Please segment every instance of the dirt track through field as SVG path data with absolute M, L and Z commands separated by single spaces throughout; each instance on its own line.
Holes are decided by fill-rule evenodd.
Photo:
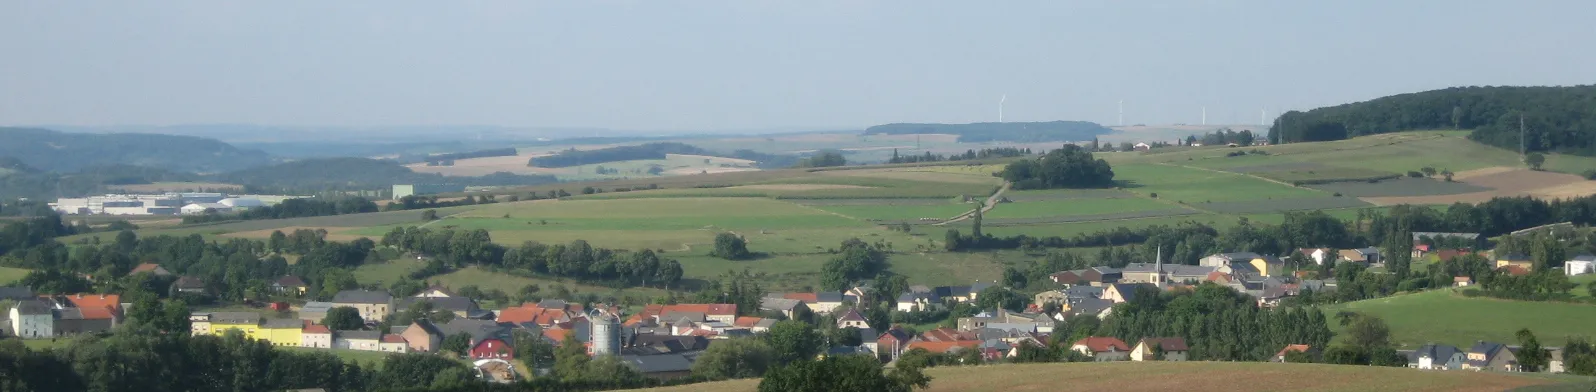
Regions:
M 1010 182 L 1005 182 L 995 193 L 988 198 L 982 211 L 983 214 L 991 210 L 997 206 L 997 201 L 1001 198 L 1002 194 L 1009 190 L 1012 185 Z M 937 226 L 943 226 L 947 224 L 961 221 L 972 218 L 976 210 L 972 210 L 948 220 L 935 224 Z

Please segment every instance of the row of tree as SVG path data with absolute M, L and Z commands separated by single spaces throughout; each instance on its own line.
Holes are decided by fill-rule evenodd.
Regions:
M 381 244 L 434 257 L 434 261 L 450 268 L 459 268 L 470 265 L 498 268 L 529 274 L 574 278 L 618 284 L 657 285 L 668 287 L 682 279 L 682 265 L 674 259 L 662 259 L 652 250 L 630 251 L 593 247 L 585 240 L 575 240 L 568 244 L 545 244 L 529 241 L 515 248 L 508 248 L 492 243 L 489 233 L 484 229 L 465 230 L 404 227 L 395 229 L 383 237 Z
M 1017 157 L 1031 154 L 1031 150 L 1027 148 L 1002 147 L 984 148 L 980 150 L 971 149 L 961 154 L 944 155 L 940 154 L 934 154 L 929 151 L 918 155 L 900 155 L 897 149 L 893 149 L 893 156 L 886 162 L 890 164 L 971 160 L 1004 157 Z
M 350 197 L 337 200 L 320 200 L 308 198 L 288 199 L 275 205 L 252 207 L 236 213 L 226 214 L 212 212 L 200 215 L 190 215 L 182 217 L 185 224 L 236 220 L 255 220 L 292 218 L 378 212 L 378 207 L 374 202 L 362 197 Z

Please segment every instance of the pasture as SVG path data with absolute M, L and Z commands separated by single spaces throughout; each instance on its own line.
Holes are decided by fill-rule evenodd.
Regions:
M 984 215 L 984 218 L 998 219 L 1109 214 L 1166 209 L 1177 207 L 1149 199 L 1137 198 L 1101 198 L 1097 199 L 1054 200 L 1003 203 Z
M 1430 342 L 1438 342 L 1467 347 L 1478 340 L 1484 340 L 1516 344 L 1515 334 L 1519 329 L 1528 328 L 1546 345 L 1562 346 L 1569 337 L 1596 337 L 1596 331 L 1590 328 L 1596 324 L 1596 305 L 1550 302 L 1515 301 L 1484 298 L 1468 298 L 1450 289 L 1443 289 L 1340 304 L 1324 308 L 1328 317 L 1340 311 L 1357 311 L 1381 317 L 1390 326 L 1393 339 L 1403 347 L 1411 349 Z M 1332 329 L 1340 333 L 1340 326 L 1332 322 Z
M 0 267 L 0 286 L 4 286 L 19 281 L 32 271 L 27 269 L 8 267 Z
M 1021 364 L 928 368 L 924 373 L 932 378 L 927 392 L 977 391 L 1106 390 L 1259 391 L 1294 391 L 1345 392 L 1378 390 L 1389 391 L 1430 391 L 1493 392 L 1525 387 L 1566 383 L 1572 380 L 1487 372 L 1455 372 L 1423 371 L 1401 368 L 1312 364 L 1235 362 L 1100 362 Z M 655 392 L 736 392 L 757 390 L 759 379 L 746 379 L 637 390 Z M 1238 380 L 1267 380 L 1267 382 L 1238 382 Z M 1573 381 L 1588 383 L 1583 377 Z

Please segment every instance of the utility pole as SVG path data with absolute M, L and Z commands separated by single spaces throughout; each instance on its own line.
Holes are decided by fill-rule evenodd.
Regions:
M 1521 112 L 1520 116 L 1520 129 L 1521 133 L 1520 142 L 1520 146 L 1521 160 L 1527 162 L 1527 156 L 1524 119 Z

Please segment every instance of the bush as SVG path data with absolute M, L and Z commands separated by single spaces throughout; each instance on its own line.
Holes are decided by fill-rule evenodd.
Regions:
M 1582 173 L 1584 177 L 1588 180 L 1596 180 L 1596 170 L 1587 170 Z
M 1424 177 L 1424 174 L 1418 171 L 1409 171 L 1406 173 L 1408 177 L 1415 178 L 1419 178 Z

